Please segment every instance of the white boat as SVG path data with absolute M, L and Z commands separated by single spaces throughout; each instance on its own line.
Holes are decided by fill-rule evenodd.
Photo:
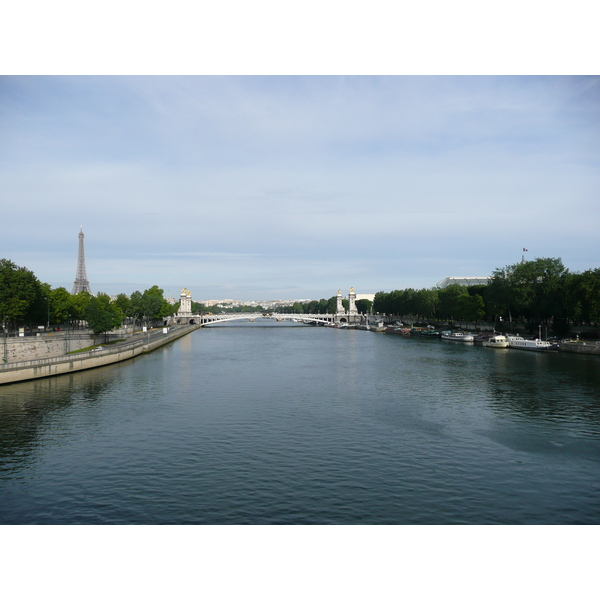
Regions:
M 510 348 L 520 349 L 534 351 L 545 352 L 558 351 L 558 345 L 538 339 L 532 340 L 524 338 L 520 336 L 507 336 Z
M 453 331 L 447 331 L 441 333 L 441 338 L 445 340 L 463 342 L 474 342 L 474 336 L 467 332 L 457 331 L 451 332 Z
M 505 336 L 499 334 L 490 337 L 486 340 L 482 341 L 482 345 L 486 347 L 499 348 L 509 348 L 509 342 Z

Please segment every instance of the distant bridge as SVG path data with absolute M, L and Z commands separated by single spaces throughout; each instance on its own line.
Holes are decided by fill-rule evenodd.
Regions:
M 272 313 L 231 313 L 227 314 L 212 314 L 192 317 L 195 322 L 205 326 L 217 323 L 243 320 L 252 322 L 261 319 L 266 319 L 278 321 L 289 321 L 308 324 L 311 323 L 318 323 L 331 326 L 340 321 L 339 315 L 331 314 L 294 314 Z
M 268 312 L 212 314 L 194 315 L 191 310 L 191 292 L 184 288 L 181 294 L 180 307 L 178 313 L 165 320 L 165 325 L 172 324 L 198 324 L 202 326 L 206 326 L 217 323 L 242 320 L 253 321 L 260 319 L 270 319 L 278 321 L 291 321 L 299 323 L 327 325 L 331 326 L 341 324 L 367 324 L 367 315 L 359 314 L 356 307 L 356 295 L 352 287 L 348 296 L 348 309 L 344 309 L 342 293 L 338 290 L 336 298 L 336 313 L 330 314 L 324 314 L 272 313 Z

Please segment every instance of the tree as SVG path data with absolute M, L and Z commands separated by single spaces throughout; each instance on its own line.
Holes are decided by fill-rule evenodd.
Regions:
M 136 322 L 143 317 L 148 321 L 155 321 L 174 314 L 178 309 L 179 305 L 170 305 L 163 297 L 163 290 L 159 288 L 155 285 L 143 292 L 136 291 L 131 294 L 127 316 L 134 318 Z
M 19 267 L 13 262 L 7 259 L 0 259 L 0 314 L 8 319 L 16 322 L 31 321 L 39 313 L 42 306 L 42 285 L 32 272 L 24 267 Z
M 50 290 L 48 295 L 50 306 L 50 316 L 51 322 L 58 323 L 64 323 L 72 312 L 72 295 L 63 287 L 58 287 L 58 288 Z
M 89 327 L 92 331 L 94 335 L 94 344 L 98 335 L 112 330 L 120 326 L 123 316 L 122 312 L 116 304 L 111 302 L 110 297 L 105 294 L 100 293 L 95 297 L 91 297 L 84 311 L 84 315 Z
M 86 320 L 85 313 L 86 313 L 86 309 L 93 296 L 86 291 L 82 291 L 74 295 L 71 295 L 71 318 L 77 320 Z
M 455 315 L 461 320 L 476 322 L 482 320 L 485 314 L 484 308 L 485 306 L 482 296 L 477 294 L 472 296 L 467 294 L 458 297 L 456 302 Z
M 600 268 L 588 270 L 582 273 L 573 274 L 570 280 L 565 287 L 567 288 L 569 312 L 568 317 L 579 322 L 594 323 L 600 323 Z
M 149 289 L 144 291 L 142 298 L 142 304 L 146 318 L 151 321 L 162 319 L 173 314 L 174 313 L 173 306 L 169 304 L 163 296 L 164 291 L 155 285 Z
M 292 312 L 296 314 L 301 314 L 304 312 L 302 304 L 298 302 L 295 302 L 293 303 Z
M 468 292 L 465 287 L 457 284 L 452 284 L 438 291 L 439 303 L 439 315 L 442 317 L 447 319 L 460 318 L 460 310 L 458 302 L 459 298 L 466 296 L 468 297 Z
M 356 307 L 359 313 L 369 313 L 372 307 L 373 303 L 372 301 L 366 299 L 356 300 Z

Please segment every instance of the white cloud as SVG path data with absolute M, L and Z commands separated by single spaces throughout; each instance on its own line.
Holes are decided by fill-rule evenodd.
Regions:
M 74 274 L 79 226 L 85 227 L 89 281 L 185 284 L 190 277 L 199 285 L 254 293 L 276 289 L 325 291 L 343 285 L 336 277 L 374 290 L 436 282 L 450 274 L 479 275 L 518 260 L 523 244 L 587 269 L 600 252 L 597 233 L 600 143 L 599 78 L 394 78 L 293 78 L 0 78 L 0 141 L 3 232 L 1 254 L 31 268 L 46 282 L 69 280 Z

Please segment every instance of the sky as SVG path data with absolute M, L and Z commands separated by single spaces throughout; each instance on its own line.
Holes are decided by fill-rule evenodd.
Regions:
M 173 296 L 186 286 L 196 300 L 227 298 L 247 300 L 328 298 L 353 286 L 358 294 L 409 288 L 430 288 L 447 276 L 483 276 L 525 258 L 558 257 L 571 272 L 600 267 L 600 77 L 590 76 L 54 76 L 0 76 L 0 177 L 1 211 L 0 256 L 32 270 L 41 281 L 71 290 L 77 266 L 78 232 L 84 227 L 87 275 L 93 292 L 128 293 L 157 285 Z

